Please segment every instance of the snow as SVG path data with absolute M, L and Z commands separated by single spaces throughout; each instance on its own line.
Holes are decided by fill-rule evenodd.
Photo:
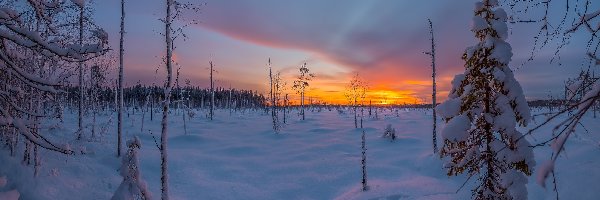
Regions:
M 3 177 L 0 177 L 0 188 L 1 188 L 5 186 L 6 186 L 7 182 L 7 180 L 5 176 L 1 176 Z
M 136 197 L 144 197 L 141 199 L 151 199 L 151 194 L 148 190 L 147 185 L 140 175 L 138 153 L 137 149 L 141 147 L 141 143 L 138 137 L 134 136 L 135 137 L 127 142 L 128 149 L 127 154 L 123 155 L 122 164 L 120 169 L 120 173 L 123 178 L 123 182 L 119 186 L 117 190 L 111 199 L 113 200 L 134 199 L 139 199 Z
M 511 45 L 506 42 L 497 39 L 493 39 L 493 44 L 494 48 L 490 57 L 495 59 L 501 63 L 507 64 L 510 62 L 513 55 Z
M 196 117 L 187 122 L 188 134 L 184 135 L 181 116 L 170 116 L 169 154 L 170 188 L 173 199 L 259 199 L 337 199 L 361 185 L 360 151 L 360 130 L 354 129 L 352 112 L 340 115 L 337 111 L 307 112 L 305 122 L 291 116 L 288 126 L 284 126 L 280 134 L 275 134 L 270 124 L 270 116 L 250 110 L 230 116 L 228 111 L 217 110 L 214 121 Z M 363 194 L 376 196 L 383 195 L 391 196 L 398 195 L 419 198 L 432 195 L 455 199 L 462 199 L 470 194 L 468 190 L 458 194 L 453 194 L 462 179 L 448 180 L 437 155 L 431 155 L 431 134 L 422 134 L 421 128 L 431 124 L 431 112 L 398 110 L 399 116 L 380 109 L 380 120 L 366 119 L 364 123 L 366 134 L 369 183 L 371 190 Z M 36 187 L 24 187 L 34 179 L 27 173 L 14 176 L 24 188 L 24 199 L 110 199 L 123 179 L 119 173 L 120 159 L 115 158 L 115 131 L 108 131 L 112 135 L 106 135 L 97 142 L 72 143 L 73 150 L 85 145 L 89 153 L 84 155 L 62 156 L 55 153 L 44 152 L 55 156 L 45 158 Z M 160 193 L 160 157 L 152 136 L 146 132 L 139 134 L 141 115 L 124 115 L 124 139 L 138 134 L 142 147 L 139 151 L 141 177 L 147 182 L 148 189 L 157 197 Z M 76 113 L 72 114 L 66 111 L 64 127 L 46 133 L 54 140 L 63 138 L 67 141 L 72 141 L 77 126 Z M 28 171 L 20 166 L 20 158 L 11 158 L 6 151 L 0 151 L 0 163 L 8 163 L 9 168 L 0 168 L 0 175 L 18 169 L 23 173 Z M 394 143 L 380 137 L 387 124 L 402 128 L 395 133 L 399 136 Z M 160 131 L 160 119 L 155 119 L 151 123 L 147 117 L 143 127 L 150 129 L 158 138 Z M 416 190 L 420 182 L 439 186 Z M 99 116 L 98 121 L 106 121 L 110 116 Z M 398 154 L 405 151 L 412 152 L 407 154 Z M 408 185 L 412 187 L 394 188 Z M 377 188 L 388 188 L 383 191 Z
M 467 184 L 460 192 L 454 193 L 467 178 L 463 176 L 448 178 L 438 155 L 431 154 L 431 135 L 427 127 L 431 127 L 431 112 L 423 110 L 400 110 L 391 112 L 387 109 L 380 111 L 380 120 L 366 118 L 365 124 L 370 191 L 361 192 L 360 144 L 361 131 L 354 128 L 352 113 L 340 114 L 336 111 L 307 112 L 305 122 L 294 116 L 278 135 L 273 132 L 270 122 L 270 115 L 248 110 L 230 116 L 229 111 L 216 110 L 214 121 L 202 117 L 195 117 L 187 121 L 188 134 L 184 135 L 181 116 L 170 116 L 169 155 L 169 164 L 171 199 L 287 199 L 470 199 L 472 185 Z M 43 134 L 53 141 L 68 141 L 73 149 L 86 148 L 87 154 L 66 156 L 55 152 L 42 151 L 43 159 L 39 177 L 33 178 L 33 170 L 20 164 L 22 157 L 10 157 L 7 151 L 0 151 L 0 176 L 6 176 L 10 182 L 0 192 L 16 189 L 22 199 L 62 199 L 66 200 L 91 199 L 109 199 L 114 195 L 123 179 L 120 173 L 121 159 L 115 157 L 116 127 L 110 127 L 106 135 L 91 141 L 74 141 L 74 133 L 77 128 L 77 113 L 72 114 L 67 110 L 65 114 L 65 123 L 52 130 L 45 130 Z M 596 139 L 593 143 L 585 135 L 567 140 L 566 145 L 576 147 L 567 149 L 568 159 L 561 157 L 556 163 L 561 199 L 595 199 L 600 193 L 596 188 L 600 175 L 600 156 Z M 142 148 L 138 151 L 140 176 L 146 181 L 148 190 L 156 197 L 160 195 L 160 156 L 150 132 L 140 133 L 141 114 L 136 111 L 136 115 L 124 116 L 124 139 L 138 135 Z M 532 199 L 554 199 L 554 193 L 536 184 L 537 174 L 527 178 L 527 198 Z M 160 134 L 160 119 L 156 118 L 151 122 L 146 116 L 144 124 L 157 138 Z M 394 143 L 380 136 L 388 124 L 396 128 L 397 139 Z M 552 149 L 546 147 L 534 148 L 534 153 L 541 163 L 551 155 Z M 549 136 L 553 126 L 547 126 L 534 136 L 540 140 Z M 600 126 L 589 116 L 582 122 L 591 130 L 597 130 Z M 98 118 L 99 122 L 107 121 L 111 116 L 102 114 Z M 445 124 L 441 122 L 437 125 L 443 128 Z M 523 181 L 517 178 L 512 181 Z
M 528 195 L 527 189 L 525 186 L 528 182 L 527 178 L 520 172 L 512 169 L 507 171 L 507 173 L 502 174 L 501 178 L 502 180 L 502 185 L 506 188 L 507 188 L 511 196 L 516 200 L 526 200 Z
M 14 190 L 9 190 L 11 191 L 4 192 L 0 192 L 0 199 L 3 200 L 19 200 L 20 195 L 18 191 Z
M 6 177 L 4 176 L 0 176 L 0 200 L 18 200 L 20 195 L 18 191 L 13 189 L 13 190 L 6 191 L 2 191 L 2 188 L 6 186 L 7 182 L 8 182 Z
M 491 22 L 491 26 L 492 26 L 494 30 L 496 30 L 497 33 L 500 38 L 504 40 L 508 38 L 508 27 L 504 20 L 503 21 L 497 20 L 492 20 Z
M 499 8 L 497 9 L 493 11 L 492 11 L 494 15 L 495 18 L 500 21 L 506 21 L 508 19 L 508 15 L 507 14 L 504 10 L 505 9 Z
M 469 132 L 468 131 L 471 127 L 471 122 L 467 116 L 463 115 L 459 115 L 449 120 L 446 126 L 442 131 L 442 137 L 449 140 L 456 141 L 466 141 L 469 136 Z
M 444 139 L 460 141 L 465 141 L 469 135 L 468 130 L 469 130 L 471 126 L 471 122 L 467 116 L 465 115 L 459 115 L 449 120 L 444 129 L 442 129 L 442 136 Z
M 476 32 L 483 30 L 487 28 L 488 28 L 488 24 L 487 24 L 486 20 L 479 16 L 475 16 L 472 18 L 471 31 Z
M 436 109 L 437 115 L 445 119 L 445 118 L 449 118 L 458 115 L 460 110 L 461 102 L 460 98 L 456 98 L 452 99 L 449 99 L 438 105 L 437 105 L 435 109 Z
M 456 74 L 452 82 L 452 86 L 455 88 L 460 86 L 462 81 L 465 79 L 465 75 L 463 74 Z
M 506 75 L 502 70 L 498 69 L 494 69 L 493 75 L 496 80 L 501 82 L 505 82 L 504 81 L 506 77 Z
M 93 31 L 93 35 L 100 40 L 102 44 L 104 44 L 108 43 L 109 36 L 107 32 L 103 29 L 101 28 L 99 28 Z

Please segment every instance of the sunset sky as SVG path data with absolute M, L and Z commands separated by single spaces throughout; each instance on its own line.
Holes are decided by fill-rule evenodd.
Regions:
M 438 98 L 445 99 L 452 76 L 463 71 L 463 63 L 460 57 L 466 47 L 475 44 L 475 39 L 469 30 L 474 0 L 447 1 L 437 0 L 410 1 L 312 0 L 292 1 L 270 0 L 206 0 L 201 13 L 187 15 L 188 19 L 198 19 L 200 23 L 185 29 L 188 39 L 176 41 L 175 59 L 181 66 L 181 79 L 189 79 L 193 85 L 208 86 L 208 63 L 211 59 L 216 65 L 216 86 L 257 90 L 265 94 L 268 88 L 268 75 L 267 60 L 271 58 L 274 71 L 282 71 L 289 89 L 301 63 L 307 62 L 309 69 L 316 75 L 307 95 L 329 102 L 344 103 L 343 90 L 353 73 L 359 73 L 370 86 L 369 96 L 377 103 L 410 103 L 431 101 L 431 75 L 430 58 L 424 54 L 430 47 L 427 19 L 431 18 L 434 24 L 437 46 Z M 549 63 L 556 48 L 554 44 L 536 54 L 536 60 L 527 62 L 539 24 L 511 24 L 511 34 L 508 41 L 513 47 L 513 60 L 511 65 L 529 100 L 563 95 L 563 83 L 566 78 L 575 76 L 584 65 L 586 37 L 581 32 L 572 36 L 570 44 L 563 48 L 560 63 Z M 126 0 L 126 42 L 125 79 L 128 86 L 139 82 L 146 84 L 161 84 L 164 79 L 164 69 L 160 58 L 164 53 L 164 39 L 159 33 L 164 31 L 164 27 L 158 19 L 164 16 L 164 1 Z M 110 33 L 112 49 L 118 49 L 119 14 L 120 0 L 96 0 L 95 21 Z M 295 94 L 290 88 L 286 93 Z

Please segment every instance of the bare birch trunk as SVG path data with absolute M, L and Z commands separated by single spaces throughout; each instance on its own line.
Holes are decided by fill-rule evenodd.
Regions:
M 79 70 L 79 97 L 78 108 L 79 106 L 78 113 L 78 127 L 77 140 L 79 140 L 82 138 L 83 126 L 83 107 L 84 103 L 83 102 L 84 98 L 83 75 L 83 62 L 81 59 L 78 66 Z M 80 7 L 79 26 L 79 45 L 81 46 L 83 43 L 83 21 L 84 7 Z
M 214 103 L 215 105 L 214 98 L 214 89 L 213 72 L 213 64 L 211 60 L 210 62 L 210 79 L 211 95 L 210 112 L 210 120 L 213 120 L 214 110 Z
M 171 24 L 172 20 L 171 13 L 171 7 L 173 3 L 173 0 L 166 0 L 167 4 L 165 21 L 165 35 L 167 55 L 166 56 L 167 79 L 164 91 L 165 99 L 163 103 L 163 109 L 161 139 L 160 151 L 161 153 L 161 192 L 162 190 L 161 199 L 164 200 L 169 200 L 168 170 L 168 165 L 167 161 L 168 156 L 167 151 L 168 116 L 170 100 L 170 95 L 172 84 L 172 44 L 173 40 L 171 36 Z

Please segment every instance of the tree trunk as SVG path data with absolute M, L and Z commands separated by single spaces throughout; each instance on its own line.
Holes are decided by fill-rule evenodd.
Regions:
M 210 120 L 213 120 L 214 110 L 214 103 L 215 105 L 214 98 L 214 89 L 213 72 L 213 64 L 211 60 L 210 65 L 210 79 L 211 95 L 210 112 Z
M 83 126 L 83 101 L 84 97 L 83 76 L 83 59 L 82 59 L 78 62 L 80 64 L 78 65 L 79 71 L 79 97 L 78 108 L 79 106 L 78 115 L 78 131 L 77 140 L 79 140 L 82 138 Z M 79 27 L 79 45 L 81 46 L 83 43 L 83 20 L 84 8 L 80 6 Z
M 165 98 L 163 105 L 162 127 L 161 136 L 161 143 L 160 147 L 161 157 L 161 192 L 162 190 L 161 199 L 164 200 L 169 200 L 168 171 L 168 165 L 167 161 L 168 156 L 167 151 L 168 116 L 170 100 L 170 95 L 172 84 L 172 44 L 173 40 L 171 36 L 171 24 L 172 20 L 171 13 L 171 7 L 173 3 L 173 0 L 167 0 L 167 4 L 165 22 L 165 32 L 166 48 L 167 52 L 166 56 L 167 80 L 165 84 L 164 94 Z
M 305 115 L 304 100 L 304 89 L 302 89 L 301 98 L 301 106 L 302 120 L 305 120 Z
M 276 108 L 275 101 L 274 86 L 274 82 L 272 72 L 270 58 L 268 62 L 269 67 L 269 71 L 270 87 L 271 108 L 272 121 L 273 125 L 273 129 L 277 132 L 277 123 Z
M 124 9 L 125 4 L 124 1 L 126 0 L 121 0 L 121 13 L 120 36 L 119 58 L 119 62 L 118 92 L 118 104 L 117 102 L 118 110 L 118 119 L 117 152 L 117 156 L 120 157 L 122 149 L 122 127 L 123 121 L 122 123 L 123 113 L 123 82 L 124 76 L 123 78 L 124 64 L 124 34 L 125 34 L 124 30 L 125 8 Z
M 435 78 L 436 78 L 435 57 L 435 45 L 432 24 L 431 20 L 429 20 L 430 31 L 431 37 L 431 51 L 430 53 L 432 61 L 432 107 L 433 129 L 432 136 L 433 150 L 434 154 L 437 153 L 437 143 L 436 124 L 436 119 L 437 121 L 435 106 L 436 108 L 436 82 Z
M 367 181 L 366 161 L 366 142 L 365 133 L 363 129 L 362 134 L 362 141 L 361 145 L 362 153 L 362 158 L 361 162 L 362 170 L 362 189 L 363 191 L 367 191 L 368 190 Z

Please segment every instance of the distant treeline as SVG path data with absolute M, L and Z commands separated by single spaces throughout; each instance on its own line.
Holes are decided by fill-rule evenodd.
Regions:
M 269 104 L 268 98 L 254 90 L 242 90 L 233 88 L 229 89 L 228 88 L 216 87 L 214 95 L 215 108 L 261 108 Z M 139 84 L 132 87 L 128 87 L 124 88 L 124 103 L 126 107 L 140 107 L 145 106 L 154 107 L 158 107 L 160 102 L 164 99 L 163 87 L 141 85 Z M 209 88 L 205 88 L 186 86 L 173 88 L 171 95 L 172 106 L 185 106 L 191 108 L 206 108 L 210 106 L 211 100 L 211 93 Z M 84 90 L 85 101 L 89 105 L 94 104 L 101 108 L 114 108 L 116 105 L 116 89 L 109 87 L 95 87 Z M 61 89 L 67 93 L 63 98 L 65 105 L 72 108 L 76 108 L 79 96 L 79 88 L 76 86 L 65 86 Z M 565 100 L 555 99 L 550 100 L 538 100 L 528 101 L 529 107 L 559 107 L 566 104 Z M 401 105 L 370 105 L 373 107 L 390 107 L 413 108 L 431 108 L 431 104 L 403 104 Z M 324 106 L 323 102 L 321 104 L 311 106 Z M 293 104 L 289 106 L 295 107 Z
M 215 108 L 252 108 L 263 107 L 267 101 L 265 97 L 256 91 L 248 90 L 219 88 L 215 88 L 214 95 Z M 163 87 L 154 86 L 136 85 L 135 86 L 124 88 L 124 103 L 126 107 L 140 107 L 144 106 L 153 107 L 159 107 L 161 102 L 164 98 Z M 189 86 L 173 88 L 171 92 L 171 106 L 183 106 L 191 108 L 204 108 L 210 106 L 211 100 L 211 89 Z M 117 92 L 115 88 L 105 87 L 95 87 L 93 88 L 88 88 L 84 91 L 85 101 L 98 106 L 99 108 L 116 107 L 116 102 Z M 63 97 L 67 106 L 74 108 L 78 107 L 79 89 L 77 86 L 66 86 L 61 89 L 66 92 L 66 96 Z

